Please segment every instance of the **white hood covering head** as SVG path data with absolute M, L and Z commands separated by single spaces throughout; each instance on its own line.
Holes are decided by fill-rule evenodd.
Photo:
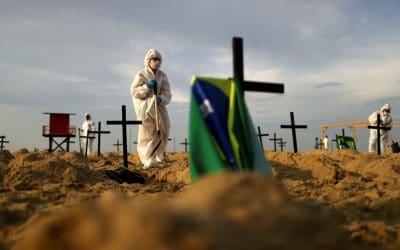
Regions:
M 380 111 L 380 112 L 384 112 L 382 111 L 386 109 L 388 110 L 391 110 L 391 108 L 389 104 L 384 104 L 386 105 L 383 105 Z
M 160 53 L 160 52 L 155 49 L 149 49 L 149 50 L 146 54 L 144 60 L 144 64 L 146 68 L 147 66 L 148 68 L 150 59 L 155 58 L 159 58 L 160 60 L 160 66 L 162 62 L 162 57 Z

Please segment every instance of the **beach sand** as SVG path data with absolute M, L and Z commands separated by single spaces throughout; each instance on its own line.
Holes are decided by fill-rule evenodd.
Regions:
M 295 154 L 286 152 L 271 152 L 265 153 L 275 174 L 274 180 L 251 174 L 225 173 L 202 178 L 198 183 L 191 184 L 187 153 L 167 153 L 168 162 L 162 167 L 142 171 L 137 155 L 129 155 L 130 169 L 145 177 L 145 184 L 120 184 L 108 178 L 104 171 L 122 166 L 122 155 L 118 153 L 105 153 L 101 158 L 94 155 L 85 158 L 76 152 L 34 152 L 23 149 L 13 153 L 0 151 L 0 249 L 164 249 L 400 249 L 400 192 L 399 188 L 400 168 L 400 154 L 389 154 L 379 157 L 372 154 L 343 151 L 326 152 L 314 151 Z

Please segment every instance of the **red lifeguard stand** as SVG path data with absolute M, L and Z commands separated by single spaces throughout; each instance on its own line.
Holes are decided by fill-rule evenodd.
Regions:
M 50 115 L 49 124 L 42 127 L 42 135 L 49 138 L 49 147 L 48 152 L 52 152 L 59 148 L 64 151 L 69 151 L 69 144 L 71 143 L 70 138 L 76 137 L 76 126 L 70 126 L 70 115 L 76 115 L 73 113 L 43 113 Z M 55 138 L 64 138 L 60 143 L 55 140 Z M 53 141 L 57 145 L 53 150 L 52 146 Z M 66 150 L 61 146 L 66 142 Z

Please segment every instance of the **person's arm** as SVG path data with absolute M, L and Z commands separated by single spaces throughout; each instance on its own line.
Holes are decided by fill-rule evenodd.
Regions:
M 81 127 L 81 130 L 86 130 L 86 126 L 87 127 L 86 121 L 84 121 Z
M 170 103 L 172 95 L 171 94 L 170 89 L 170 85 L 168 79 L 166 75 L 164 75 L 161 84 L 160 91 L 161 103 L 158 105 L 167 105 Z
M 373 125 L 376 124 L 377 124 L 377 111 L 374 112 L 370 115 L 368 119 L 369 123 Z
M 142 74 L 138 73 L 135 77 L 130 89 L 130 91 L 131 95 L 135 98 L 142 99 L 146 99 L 151 91 L 151 89 L 147 87 L 146 83 L 147 81 L 147 80 Z
M 388 127 L 392 127 L 392 118 L 389 114 L 389 116 L 384 116 L 382 120 L 383 124 L 381 125 Z

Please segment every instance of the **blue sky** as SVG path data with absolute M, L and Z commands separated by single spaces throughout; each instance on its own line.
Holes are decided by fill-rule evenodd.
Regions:
M 233 36 L 244 37 L 245 78 L 251 80 L 285 82 L 285 95 L 247 93 L 246 100 L 255 124 L 261 126 L 262 130 L 271 134 L 275 132 L 287 141 L 291 142 L 290 132 L 279 128 L 280 124 L 289 123 L 289 112 L 293 110 L 297 122 L 310 125 L 308 130 L 298 132 L 299 150 L 311 149 L 314 137 L 319 136 L 319 126 L 329 123 L 366 119 L 371 112 L 378 109 L 385 103 L 391 103 L 394 120 L 399 120 L 400 72 L 400 32 L 399 1 L 250 1 L 208 1 L 42 1 L 2 0 L 0 12 L 0 134 L 6 135 L 11 142 L 7 147 L 12 150 L 23 148 L 47 148 L 47 140 L 41 136 L 41 126 L 48 123 L 48 117 L 42 112 L 75 112 L 71 123 L 80 127 L 85 112 L 91 113 L 96 121 L 102 121 L 104 128 L 112 131 L 112 135 L 104 136 L 104 150 L 113 150 L 111 144 L 120 138 L 120 129 L 105 125 L 105 121 L 119 119 L 121 105 L 127 105 L 129 119 L 135 119 L 129 91 L 130 85 L 136 72 L 142 68 L 144 55 L 149 48 L 156 48 L 162 53 L 164 60 L 162 68 L 167 74 L 171 84 L 173 99 L 168 109 L 172 123 L 171 137 L 175 138 L 177 151 L 184 148 L 179 144 L 187 135 L 190 80 L 193 75 L 227 77 L 232 75 L 231 40 Z M 360 129 L 358 135 L 360 142 L 359 148 L 365 151 L 368 139 L 368 131 Z M 327 134 L 332 138 L 339 130 L 330 129 Z M 393 127 L 394 138 L 399 139 L 398 127 Z M 271 148 L 272 142 L 263 142 Z M 132 128 L 135 137 L 136 129 Z

